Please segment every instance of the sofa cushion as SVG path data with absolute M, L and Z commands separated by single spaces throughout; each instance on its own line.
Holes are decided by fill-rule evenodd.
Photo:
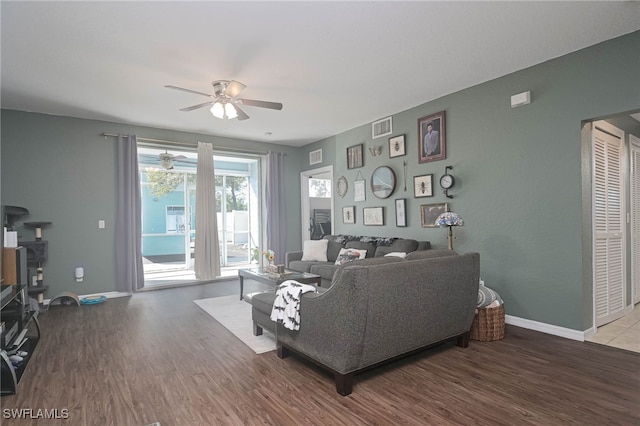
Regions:
M 418 247 L 418 241 L 411 239 L 395 239 L 391 245 L 387 246 L 379 245 L 375 252 L 375 257 L 380 257 L 392 252 L 402 252 L 407 253 L 415 251 Z
M 418 246 L 416 250 L 418 251 L 421 250 L 427 250 L 431 249 L 431 246 L 430 241 L 418 241 Z
M 367 251 L 366 258 L 369 258 L 374 257 L 374 254 L 376 250 L 376 245 L 372 243 L 363 242 L 359 241 L 350 241 L 345 244 L 345 248 L 350 248 L 354 249 L 365 250 Z
M 327 261 L 331 262 L 335 262 L 339 254 L 340 250 L 344 248 L 344 247 L 341 243 L 336 242 L 332 239 L 325 237 L 329 242 L 328 241 L 327 252 Z
M 302 261 L 314 261 L 327 262 L 327 254 L 328 240 L 323 239 L 321 240 L 308 240 L 304 241 L 303 246 L 303 250 Z
M 315 265 L 322 264 L 330 264 L 326 262 L 308 261 L 303 261 L 297 260 L 295 261 L 291 261 L 289 264 L 288 269 L 295 271 L 302 272 L 311 272 L 310 268 Z
M 341 265 L 347 262 L 360 259 L 365 259 L 367 252 L 367 250 L 354 249 L 350 248 L 342 248 L 335 262 L 336 265 Z
M 439 250 L 431 250 L 417 251 L 407 254 L 406 259 L 407 261 L 412 260 L 424 259 L 433 258 L 444 257 L 457 255 L 456 251 L 445 249 Z
M 271 313 L 273 305 L 276 295 L 275 291 L 267 291 L 254 294 L 251 298 L 251 305 L 260 311 L 266 313 Z
M 332 264 L 328 263 L 324 263 L 320 264 L 317 263 L 310 267 L 310 273 L 318 275 L 322 278 L 330 281 L 333 277 L 336 270 L 338 269 L 339 265 Z
M 367 258 L 359 260 L 355 260 L 344 264 L 339 266 L 335 266 L 337 269 L 332 279 L 334 281 L 338 279 L 344 269 L 348 267 L 355 266 L 363 266 L 376 265 L 390 263 L 400 262 L 404 262 L 404 259 L 397 257 L 374 257 L 372 258 Z

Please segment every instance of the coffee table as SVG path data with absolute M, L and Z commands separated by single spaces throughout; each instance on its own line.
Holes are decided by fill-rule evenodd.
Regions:
M 321 277 L 318 275 L 309 273 L 286 270 L 283 274 L 272 272 L 260 267 L 260 268 L 239 269 L 238 273 L 240 284 L 240 300 L 243 300 L 243 294 L 244 278 L 252 279 L 261 283 L 273 285 L 274 287 L 287 280 L 294 280 L 304 284 L 314 284 L 319 287 L 321 286 Z

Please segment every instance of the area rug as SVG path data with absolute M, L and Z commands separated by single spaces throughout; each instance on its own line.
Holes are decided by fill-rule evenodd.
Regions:
M 253 336 L 253 324 L 251 318 L 251 305 L 245 301 L 240 301 L 238 295 L 228 296 L 204 299 L 194 300 L 195 303 L 214 319 L 226 328 L 256 353 L 259 354 L 275 350 L 276 346 L 275 336 L 265 329 L 262 336 Z

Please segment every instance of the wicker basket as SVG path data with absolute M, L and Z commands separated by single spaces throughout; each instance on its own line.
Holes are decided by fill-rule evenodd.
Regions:
M 483 341 L 492 341 L 504 339 L 505 323 L 505 314 L 504 305 L 501 305 L 493 308 L 481 308 L 477 309 L 470 332 L 471 333 L 470 338 L 474 340 Z

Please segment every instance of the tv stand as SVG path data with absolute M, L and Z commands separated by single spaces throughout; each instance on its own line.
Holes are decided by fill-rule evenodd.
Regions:
M 1 285 L 1 316 L 4 323 L 4 330 L 2 330 L 0 342 L 1 395 L 15 394 L 19 383 L 38 343 L 41 333 L 38 317 L 39 310 L 34 310 L 30 307 L 26 285 Z M 9 357 L 26 351 L 21 361 L 14 364 Z

